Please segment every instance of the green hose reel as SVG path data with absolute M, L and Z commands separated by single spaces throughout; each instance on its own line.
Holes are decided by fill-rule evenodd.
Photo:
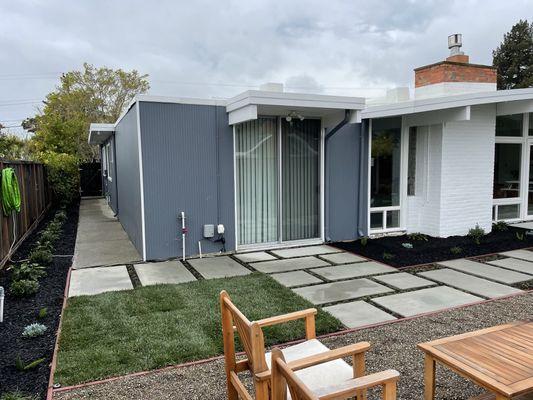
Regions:
M 17 177 L 13 168 L 9 168 L 9 167 L 2 170 L 2 181 L 1 186 L 2 204 L 3 210 L 5 215 L 10 215 L 13 211 L 20 212 L 21 200 L 18 181 Z

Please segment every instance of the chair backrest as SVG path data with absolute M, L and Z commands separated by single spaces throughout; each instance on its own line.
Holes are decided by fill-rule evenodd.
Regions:
M 234 329 L 235 326 L 241 343 L 248 358 L 248 362 L 249 368 L 252 373 L 258 373 L 268 370 L 265 355 L 264 337 L 260 326 L 254 322 L 250 322 L 234 304 L 226 291 L 222 291 L 220 295 L 223 333 L 224 337 L 224 348 L 226 356 L 226 361 L 228 361 L 228 357 L 233 359 L 235 364 Z
M 282 352 L 278 348 L 274 348 L 272 352 L 272 363 L 271 367 L 272 371 L 271 384 L 271 388 L 272 400 L 286 400 L 286 391 L 288 387 L 292 400 L 320 400 L 317 396 L 307 388 L 307 387 L 287 365 Z

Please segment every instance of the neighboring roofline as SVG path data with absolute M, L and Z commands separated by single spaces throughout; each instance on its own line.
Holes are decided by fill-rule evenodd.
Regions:
M 464 66 L 472 67 L 477 68 L 487 68 L 496 70 L 498 68 L 493 66 L 488 65 L 478 64 L 467 63 L 454 61 L 442 60 L 444 61 L 441 61 L 430 64 L 415 68 L 414 69 L 415 72 L 432 67 L 445 64 Z
M 512 101 L 529 100 L 533 100 L 533 88 L 527 88 L 525 89 L 497 90 L 497 91 L 473 93 L 438 97 L 400 102 L 377 106 L 370 106 L 361 111 L 361 115 L 363 119 L 397 116 L 444 109 L 476 105 L 488 104 Z

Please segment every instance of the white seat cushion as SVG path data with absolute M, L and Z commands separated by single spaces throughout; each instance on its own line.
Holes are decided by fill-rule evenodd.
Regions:
M 353 368 L 343 360 L 339 359 L 301 370 L 296 372 L 296 375 L 313 391 L 327 386 L 331 386 L 353 378 Z M 330 349 L 316 339 L 312 339 L 296 345 L 288 347 L 282 350 L 286 362 L 290 362 L 299 359 L 328 351 Z M 268 367 L 271 368 L 271 352 L 265 354 Z M 291 399 L 289 393 L 287 398 Z

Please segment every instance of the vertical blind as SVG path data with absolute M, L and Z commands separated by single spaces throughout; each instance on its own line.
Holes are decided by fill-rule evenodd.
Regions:
M 282 123 L 282 182 L 283 186 L 282 195 L 282 241 L 316 238 L 319 237 L 320 194 L 320 131 L 321 125 L 320 120 L 311 119 L 287 121 L 283 118 Z
M 236 126 L 235 131 L 237 191 L 237 209 L 238 241 L 239 245 L 274 242 L 279 238 L 278 230 L 278 163 L 277 118 L 260 118 L 259 119 L 243 123 Z

